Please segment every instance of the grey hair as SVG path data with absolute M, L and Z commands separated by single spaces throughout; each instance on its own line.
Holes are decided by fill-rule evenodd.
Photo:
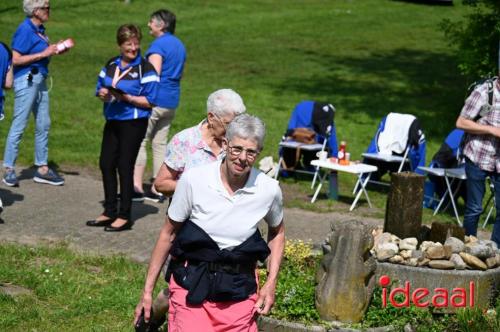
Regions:
M 227 115 L 232 115 L 236 116 L 245 112 L 246 108 L 240 95 L 231 89 L 221 89 L 214 92 L 208 97 L 207 102 L 207 113 L 212 113 L 220 117 Z
M 34 13 L 35 10 L 39 8 L 44 7 L 46 2 L 49 2 L 46 0 L 23 0 L 23 10 L 24 12 L 28 17 L 32 17 Z
M 229 142 L 235 137 L 245 139 L 254 140 L 257 144 L 259 150 L 263 149 L 263 144 L 265 136 L 265 124 L 258 117 L 247 114 L 242 114 L 235 117 L 228 126 L 225 137 Z

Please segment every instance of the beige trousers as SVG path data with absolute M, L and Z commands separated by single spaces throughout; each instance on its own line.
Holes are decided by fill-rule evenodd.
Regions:
M 174 118 L 175 117 L 176 109 L 172 109 L 157 107 L 153 107 L 151 116 L 150 116 L 146 133 L 141 145 L 135 164 L 137 166 L 145 166 L 147 162 L 147 154 L 146 147 L 148 141 L 151 141 L 153 157 L 153 178 L 155 178 L 164 160 L 166 152 L 167 140 L 170 125 Z

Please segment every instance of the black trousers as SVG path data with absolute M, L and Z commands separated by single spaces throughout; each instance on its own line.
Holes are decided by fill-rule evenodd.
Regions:
M 100 158 L 100 167 L 102 174 L 105 200 L 104 201 L 104 215 L 110 218 L 122 218 L 130 221 L 133 190 L 133 175 L 136 158 L 142 141 L 145 135 L 148 123 L 148 118 L 140 118 L 142 119 L 126 120 L 124 121 L 112 120 L 107 121 L 104 127 Z M 121 196 L 119 210 L 117 196 L 118 188 L 117 173 L 119 177 Z

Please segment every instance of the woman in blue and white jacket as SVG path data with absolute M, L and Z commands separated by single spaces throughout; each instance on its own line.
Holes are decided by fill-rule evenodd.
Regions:
M 124 24 L 117 30 L 117 41 L 121 54 L 109 60 L 99 74 L 96 90 L 96 96 L 104 102 L 104 115 L 106 119 L 103 135 L 100 158 L 100 166 L 103 178 L 104 194 L 104 212 L 95 219 L 87 222 L 87 226 L 104 226 L 105 231 L 115 232 L 130 229 L 133 223 L 130 221 L 133 190 L 133 175 L 134 165 L 140 145 L 145 135 L 151 110 L 157 93 L 159 78 L 153 66 L 140 55 L 140 41 L 142 36 L 139 28 L 131 24 Z M 119 177 L 121 195 L 119 207 L 117 193 L 118 188 L 117 173 Z

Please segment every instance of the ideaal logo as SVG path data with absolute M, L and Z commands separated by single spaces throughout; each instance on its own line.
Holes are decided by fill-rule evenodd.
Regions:
M 475 289 L 474 281 L 469 281 L 469 288 L 454 288 L 451 293 L 451 297 L 447 288 L 437 288 L 432 291 L 426 288 L 417 288 L 413 291 L 410 287 L 410 282 L 408 281 L 404 282 L 404 287 L 396 287 L 389 291 L 386 287 L 390 285 L 391 279 L 386 275 L 384 275 L 379 278 L 379 284 L 383 287 L 382 292 L 382 307 L 386 307 L 388 298 L 391 305 L 397 308 L 405 307 L 409 307 L 411 302 L 417 307 L 426 307 L 430 305 L 434 307 L 447 307 L 451 306 L 456 308 L 461 307 L 474 307 Z M 399 302 L 395 299 L 399 295 L 403 295 L 403 301 Z M 430 295 L 431 296 L 430 300 L 425 300 L 425 298 Z

